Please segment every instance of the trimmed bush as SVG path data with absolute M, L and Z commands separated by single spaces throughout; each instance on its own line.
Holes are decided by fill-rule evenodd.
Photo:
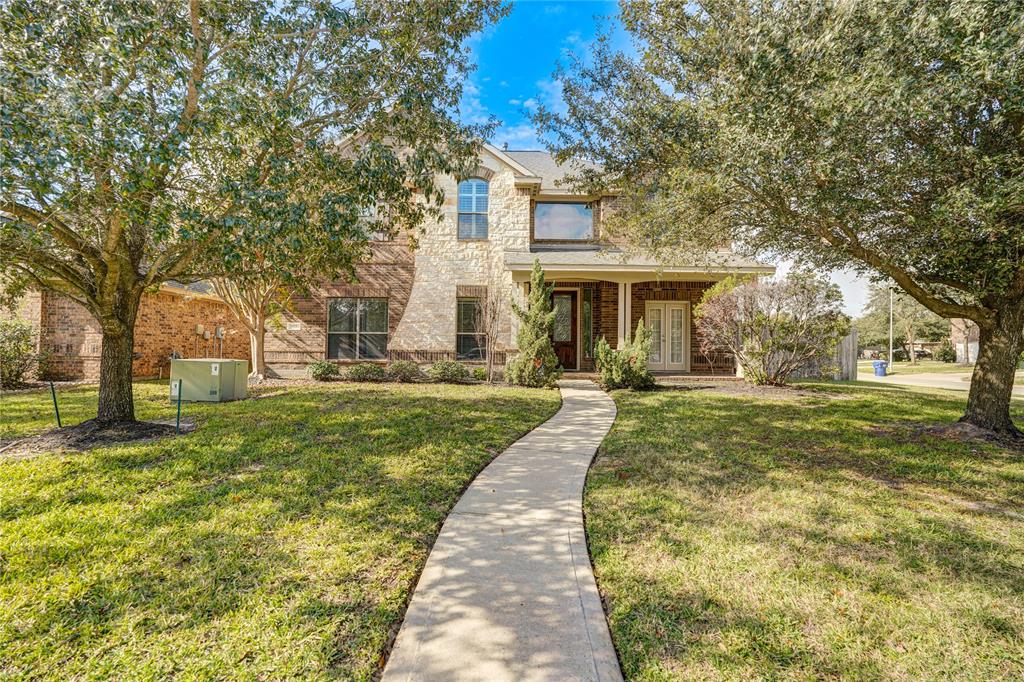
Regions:
M 477 367 L 472 370 L 472 375 L 475 380 L 482 381 L 487 381 L 487 370 L 482 367 Z
M 612 349 L 604 338 L 600 338 L 595 348 L 595 359 L 597 368 L 601 375 L 601 385 L 608 390 L 626 388 L 637 390 L 649 390 L 655 387 L 656 383 L 647 366 L 652 340 L 650 332 L 641 319 L 631 340 L 620 350 Z
M 9 389 L 18 387 L 24 383 L 24 379 L 32 365 L 38 360 L 35 351 L 35 332 L 31 324 L 23 320 L 17 319 L 9 320 L 0 320 L 0 387 Z
M 310 377 L 317 381 L 328 381 L 337 380 L 340 376 L 340 369 L 338 365 L 332 362 L 324 360 L 319 360 L 308 364 L 307 371 Z
M 428 369 L 427 373 L 431 380 L 442 383 L 461 383 L 467 381 L 470 377 L 470 372 L 467 367 L 456 361 L 442 360 L 436 362 Z
M 513 312 L 520 322 L 517 338 L 518 353 L 505 367 L 504 376 L 509 383 L 529 387 L 553 387 L 562 374 L 562 369 L 554 352 L 550 339 L 555 317 L 552 299 L 553 286 L 545 284 L 544 272 L 539 263 L 535 260 L 531 277 L 530 291 L 525 310 L 513 301 L 511 305 Z
M 361 382 L 382 382 L 387 380 L 387 373 L 384 367 L 377 364 L 366 363 L 349 366 L 344 373 L 344 379 L 348 381 Z
M 944 339 L 932 355 L 934 360 L 946 363 L 951 363 L 956 361 L 956 352 L 949 339 Z
M 388 366 L 387 371 L 388 378 L 392 381 L 403 383 L 412 383 L 422 380 L 424 375 L 418 364 L 410 361 L 397 361 Z

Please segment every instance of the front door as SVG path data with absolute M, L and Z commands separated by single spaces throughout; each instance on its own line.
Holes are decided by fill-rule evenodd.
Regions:
M 689 371 L 689 304 L 685 302 L 662 302 L 647 302 L 645 306 L 645 321 L 651 332 L 652 346 L 648 361 L 648 369 L 667 371 Z
M 555 316 L 552 334 L 552 342 L 555 353 L 562 367 L 569 370 L 578 369 L 577 358 L 577 349 L 578 343 L 576 318 L 577 320 L 577 292 L 555 290 L 553 294 L 553 305 Z

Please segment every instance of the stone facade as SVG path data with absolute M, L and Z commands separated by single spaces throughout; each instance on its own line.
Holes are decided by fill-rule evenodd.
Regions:
M 249 341 L 248 334 L 223 302 L 211 296 L 166 287 L 156 292 L 143 294 L 135 328 L 133 374 L 141 379 L 167 375 L 172 351 L 182 357 L 223 357 L 249 360 Z M 55 379 L 92 381 L 98 379 L 102 336 L 98 323 L 85 308 L 68 298 L 51 292 L 31 291 L 22 298 L 14 315 L 30 322 L 38 330 L 37 351 L 45 358 L 49 376 Z M 212 332 L 218 325 L 224 328 L 223 346 L 212 339 L 207 340 L 196 334 L 196 324 Z
M 489 181 L 488 222 L 488 238 L 483 240 L 459 240 L 457 232 L 457 208 L 458 188 L 456 178 L 447 178 L 442 186 L 446 196 L 442 220 L 428 227 L 420 239 L 415 255 L 415 275 L 407 312 L 390 342 L 391 349 L 401 351 L 427 351 L 454 357 L 458 287 L 463 286 L 485 287 L 487 291 L 498 290 L 502 299 L 508 299 L 515 290 L 510 272 L 505 268 L 503 259 L 505 250 L 527 250 L 529 246 L 531 197 L 527 190 L 515 187 L 515 174 L 490 156 L 485 154 L 476 173 Z M 496 350 L 511 348 L 513 329 L 511 315 L 505 314 Z

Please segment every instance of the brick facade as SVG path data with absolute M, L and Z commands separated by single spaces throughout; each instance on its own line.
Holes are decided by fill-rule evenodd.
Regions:
M 690 303 L 690 372 L 734 372 L 734 362 L 732 356 L 723 352 L 713 353 L 708 356 L 701 352 L 701 339 L 692 318 L 694 309 L 708 289 L 714 286 L 715 282 L 707 281 L 646 281 L 632 284 L 631 297 L 631 318 L 630 329 L 634 330 L 645 312 L 645 302 L 650 301 L 684 301 Z
M 167 375 L 170 353 L 176 352 L 183 357 L 223 357 L 249 360 L 249 336 L 224 303 L 211 296 L 166 287 L 156 292 L 143 295 L 135 327 L 133 375 L 145 378 Z M 15 315 L 30 322 L 38 331 L 38 352 L 46 357 L 50 374 L 54 379 L 91 381 L 98 379 L 102 336 L 98 323 L 85 308 L 64 296 L 50 292 L 31 291 L 20 302 Z M 224 327 L 223 347 L 196 335 L 195 330 L 199 323 L 212 332 L 218 326 Z
M 293 297 L 286 311 L 269 323 L 265 341 L 265 359 L 269 369 L 286 371 L 300 369 L 310 362 L 326 358 L 327 342 L 328 304 L 330 299 L 344 297 L 388 299 L 388 323 L 389 347 L 400 322 L 404 317 L 413 283 L 414 264 L 411 248 L 403 241 L 377 243 L 372 245 L 370 259 L 356 267 L 355 281 L 337 280 L 322 283 L 307 295 Z

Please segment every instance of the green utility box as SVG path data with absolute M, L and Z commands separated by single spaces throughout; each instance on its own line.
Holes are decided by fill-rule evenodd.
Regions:
M 217 358 L 216 359 L 175 359 L 171 361 L 170 378 L 170 400 L 175 403 L 178 399 L 178 388 L 180 380 L 182 401 L 200 401 L 217 402 L 243 399 L 247 397 L 247 386 L 248 364 L 246 360 L 223 359 Z

